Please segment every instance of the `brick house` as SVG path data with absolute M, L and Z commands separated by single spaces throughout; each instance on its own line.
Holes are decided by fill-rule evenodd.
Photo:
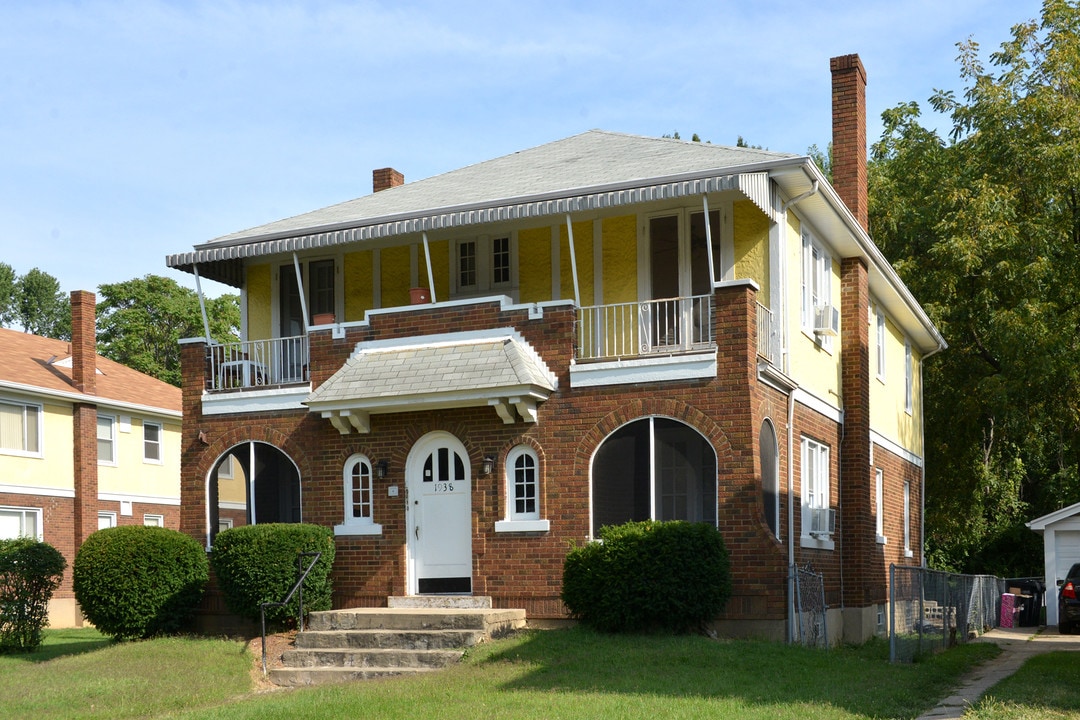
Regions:
M 71 567 L 76 551 L 89 534 L 101 528 L 135 523 L 179 528 L 181 408 L 180 389 L 96 354 L 95 297 L 91 292 L 72 292 L 72 342 L 58 340 L 0 328 L 0 538 L 31 536 L 47 542 L 62 552 L 69 566 L 49 608 L 52 627 L 71 627 L 82 623 L 71 585 Z
M 789 567 L 810 565 L 825 576 L 831 636 L 858 641 L 883 630 L 889 563 L 921 563 L 923 470 L 921 361 L 946 343 L 866 233 L 865 74 L 857 55 L 833 59 L 834 187 L 805 156 L 592 131 L 412 183 L 392 168 L 376 170 L 372 195 L 213 240 L 167 259 L 168 265 L 240 288 L 244 342 L 232 346 L 184 340 L 183 529 L 212 546 L 215 532 L 231 523 L 300 520 L 334 527 L 337 540 L 334 606 L 381 606 L 396 595 L 467 593 L 490 596 L 496 606 L 525 608 L 531 618 L 565 618 L 559 595 L 563 560 L 569 544 L 587 542 L 601 526 L 633 519 L 683 519 L 718 524 L 732 556 L 734 595 L 717 624 L 722 632 L 782 638 L 792 630 Z M 249 479 L 241 490 L 220 482 L 223 461 Z

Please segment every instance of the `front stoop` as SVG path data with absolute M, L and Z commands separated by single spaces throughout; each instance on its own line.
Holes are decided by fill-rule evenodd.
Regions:
M 310 613 L 306 629 L 297 635 L 294 648 L 284 652 L 282 658 L 284 667 L 272 669 L 269 676 L 274 683 L 283 686 L 297 686 L 404 675 L 435 670 L 459 661 L 467 648 L 489 639 L 503 636 L 524 627 L 526 623 L 525 610 L 491 609 L 489 598 L 485 607 L 483 598 L 455 598 L 443 605 L 467 605 L 463 607 L 441 607 L 440 599 L 425 597 L 417 599 L 412 607 L 364 608 Z

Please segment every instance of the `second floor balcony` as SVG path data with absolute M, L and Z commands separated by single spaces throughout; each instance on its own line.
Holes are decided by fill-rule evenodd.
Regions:
M 206 391 L 211 392 L 234 392 L 246 390 L 308 383 L 310 379 L 310 363 L 309 338 L 305 335 L 291 337 L 244 341 L 235 343 L 207 345 Z

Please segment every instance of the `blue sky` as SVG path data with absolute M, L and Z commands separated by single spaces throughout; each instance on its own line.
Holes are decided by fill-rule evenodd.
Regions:
M 675 132 L 733 145 L 738 137 L 776 151 L 800 153 L 831 140 L 829 57 L 858 52 L 868 72 L 869 140 L 879 138 L 881 110 L 915 100 L 929 113 L 927 99 L 936 88 L 961 90 L 956 43 L 973 35 L 985 57 L 1008 38 L 1012 25 L 1039 16 L 1038 0 L 753 1 L 486 2 L 331 2 L 0 0 L 0 259 L 21 274 L 37 266 L 58 278 L 65 292 L 157 273 L 193 286 L 193 277 L 166 269 L 164 257 L 222 235 L 370 193 L 372 169 L 391 166 L 416 180 L 594 128 L 653 136 Z M 203 290 L 216 294 L 229 289 L 207 283 Z

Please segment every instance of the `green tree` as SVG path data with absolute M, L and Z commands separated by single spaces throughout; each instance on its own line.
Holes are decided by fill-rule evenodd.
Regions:
M 17 319 L 16 309 L 17 305 L 16 293 L 17 287 L 17 277 L 12 266 L 0 261 L 0 326 L 8 326 Z
M 1022 527 L 1026 520 L 1080 500 L 1080 274 L 1080 98 L 1080 8 L 1076 2 L 1046 0 L 1040 19 L 1014 25 L 1011 39 L 990 55 L 991 71 L 979 60 L 979 47 L 972 39 L 960 44 L 960 74 L 967 87 L 962 97 L 938 91 L 929 100 L 934 109 L 952 117 L 952 132 L 947 140 L 921 125 L 919 105 L 909 102 L 885 112 L 883 137 L 872 146 L 870 174 L 870 232 L 952 346 L 925 366 L 927 494 L 926 525 L 931 561 L 939 567 L 1010 575 L 1036 573 L 1042 568 L 1038 537 Z
M 17 280 L 15 293 L 16 303 L 16 317 L 26 333 L 59 339 L 69 340 L 71 336 L 70 307 L 70 299 L 61 292 L 58 280 L 51 275 L 37 268 L 33 268 Z
M 205 335 L 197 293 L 169 278 L 147 274 L 144 278 L 99 286 L 98 318 L 98 349 L 101 354 L 135 369 L 177 386 L 181 385 L 180 349 L 179 340 L 186 337 L 200 337 Z M 220 342 L 237 342 L 240 317 L 238 296 L 230 294 L 205 300 L 212 338 Z

